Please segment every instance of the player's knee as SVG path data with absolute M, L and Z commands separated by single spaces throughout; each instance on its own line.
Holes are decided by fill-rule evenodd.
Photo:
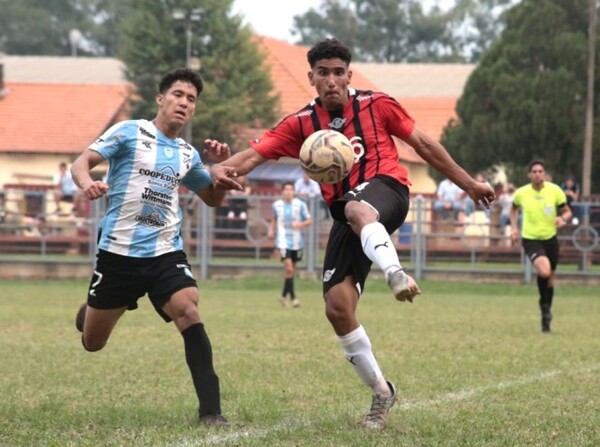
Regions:
M 95 352 L 100 350 L 106 345 L 105 341 L 100 343 L 96 342 L 95 344 L 93 341 L 89 340 L 86 341 L 85 337 L 82 334 L 81 341 L 82 345 L 85 350 L 89 352 Z
M 540 278 L 549 279 L 551 276 L 551 272 L 550 268 L 546 268 L 544 265 L 544 267 L 540 267 L 537 272 L 538 276 L 542 277 Z

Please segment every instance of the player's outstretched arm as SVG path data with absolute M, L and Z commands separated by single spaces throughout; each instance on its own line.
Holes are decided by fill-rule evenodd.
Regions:
M 223 162 L 218 164 L 213 165 L 210 169 L 211 176 L 213 181 L 213 186 L 217 189 L 234 189 L 243 190 L 243 186 L 234 180 L 238 176 L 245 175 L 267 160 L 253 149 L 249 148 L 235 154 Z
M 468 194 L 475 203 L 489 208 L 495 197 L 494 189 L 486 182 L 478 182 L 469 175 L 462 167 L 458 165 L 443 146 L 438 142 L 420 130 L 415 128 L 412 133 L 405 141 L 412 146 L 415 150 L 425 161 L 452 181 Z

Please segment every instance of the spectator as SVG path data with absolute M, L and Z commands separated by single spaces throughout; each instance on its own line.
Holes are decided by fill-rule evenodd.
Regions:
M 511 183 L 504 185 L 500 183 L 497 190 L 497 202 L 501 208 L 500 213 L 500 221 L 499 219 L 500 233 L 502 236 L 507 235 L 506 233 L 507 229 L 510 225 L 510 212 L 512 207 L 513 197 L 515 190 L 515 185 Z
M 307 174 L 303 172 L 302 176 L 295 181 L 294 186 L 296 197 L 308 203 L 308 199 L 315 197 L 319 197 L 321 194 L 320 188 L 318 183 L 307 176 Z
M 295 181 L 294 186 L 295 192 L 297 197 L 303 201 L 308 204 L 311 198 L 318 198 L 323 215 L 326 220 L 329 216 L 327 205 L 324 201 L 320 200 L 321 194 L 321 190 L 318 182 L 314 181 L 303 172 L 302 176 Z
M 56 207 L 56 212 L 58 213 L 62 212 L 61 207 L 61 201 L 72 203 L 72 212 L 75 212 L 77 208 L 78 189 L 72 178 L 71 173 L 66 162 L 61 162 L 59 165 L 59 172 L 55 174 L 53 178 L 54 190 L 54 199 Z
M 440 214 L 443 220 L 449 220 L 451 217 L 451 212 L 455 223 L 457 222 L 456 231 L 461 233 L 465 218 L 464 202 L 465 194 L 454 182 L 447 178 L 440 182 L 437 191 L 437 199 L 434 203 L 434 210 Z
M 249 207 L 248 202 L 248 197 L 251 193 L 251 189 L 247 184 L 245 176 L 240 176 L 236 179 L 245 188 L 242 190 L 229 190 L 227 196 L 227 228 L 231 230 L 231 238 L 236 239 L 245 239 L 244 231 L 246 230 L 248 216 L 247 212 Z
M 580 216 L 580 210 L 579 206 L 573 204 L 580 200 L 580 187 L 573 176 L 569 176 L 561 185 L 561 187 L 565 193 L 567 200 L 567 204 L 570 208 L 574 216 L 571 222 L 575 225 L 578 225 Z

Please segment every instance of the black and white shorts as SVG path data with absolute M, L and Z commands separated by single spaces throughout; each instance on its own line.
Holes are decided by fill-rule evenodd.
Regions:
M 292 250 L 283 248 L 279 248 L 281 262 L 282 261 L 286 259 L 290 259 L 293 263 L 296 263 L 302 260 L 303 256 L 303 251 L 302 249 L 296 250 Z
M 372 263 L 363 251 L 360 236 L 355 234 L 345 220 L 344 207 L 350 201 L 361 201 L 371 206 L 379 215 L 379 221 L 386 229 L 390 235 L 402 225 L 407 215 L 409 207 L 409 192 L 408 187 L 387 176 L 377 176 L 353 189 L 337 200 L 330 207 L 332 216 L 335 220 L 330 232 L 323 265 L 323 291 L 324 295 L 333 286 L 343 281 L 346 276 L 353 276 L 360 295 L 364 290 L 364 285 Z
M 97 255 L 95 270 L 89 285 L 87 302 L 89 306 L 98 309 L 113 309 L 126 307 L 130 310 L 137 309 L 137 300 L 147 294 L 155 309 L 167 323 L 172 320 L 161 309 L 176 291 L 189 287 L 198 287 L 192 275 L 190 266 L 184 251 L 177 251 L 151 258 L 138 258 L 119 255 L 101 249 Z

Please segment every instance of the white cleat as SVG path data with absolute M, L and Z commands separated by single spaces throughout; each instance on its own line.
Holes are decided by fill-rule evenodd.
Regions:
M 387 282 L 394 295 L 397 300 L 413 302 L 414 297 L 421 294 L 421 290 L 413 278 L 406 274 L 403 269 L 399 269 L 388 274 L 387 278 Z

